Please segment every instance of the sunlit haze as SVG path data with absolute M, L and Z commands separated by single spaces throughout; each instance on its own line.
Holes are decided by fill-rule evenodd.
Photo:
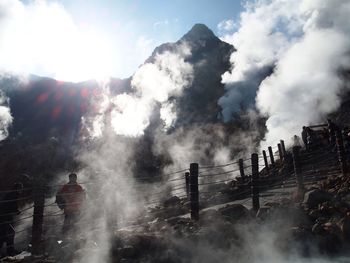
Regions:
M 35 1 L 1 0 L 0 5 L 1 12 L 0 17 L 0 69 L 4 71 L 52 77 L 60 80 L 77 82 L 92 79 L 99 79 L 111 76 L 116 77 L 130 77 L 152 52 L 155 47 L 161 43 L 175 41 L 189 30 L 197 22 L 204 23 L 216 30 L 216 26 L 223 20 L 232 17 L 240 7 L 239 3 L 233 4 L 225 0 L 222 7 L 210 8 L 215 5 L 207 0 L 200 6 L 194 1 L 177 1 L 171 2 L 145 1 Z M 205 12 L 194 12 L 194 9 L 210 11 L 210 15 Z M 233 10 L 224 12 L 223 8 L 229 6 Z

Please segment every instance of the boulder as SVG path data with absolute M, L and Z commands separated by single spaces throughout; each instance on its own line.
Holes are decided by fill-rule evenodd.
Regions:
M 272 201 L 264 203 L 264 206 L 272 207 L 276 207 L 280 206 L 280 203 L 279 202 L 275 202 Z
M 350 201 L 350 194 L 347 194 L 343 195 L 343 196 L 341 200 L 344 202 L 348 203 L 349 205 Z
M 118 254 L 120 258 L 133 258 L 133 259 L 138 257 L 139 255 L 138 251 L 132 246 L 126 246 L 122 248 L 119 248 L 118 250 Z
M 313 208 L 325 202 L 332 200 L 332 195 L 325 191 L 320 189 L 315 189 L 305 193 L 303 203 L 309 208 Z
M 219 220 L 222 216 L 222 214 L 218 211 L 214 209 L 206 209 L 208 210 L 200 211 L 199 216 L 200 220 L 211 221 L 215 221 Z
M 318 223 L 317 223 L 313 225 L 312 229 L 312 233 L 318 235 L 323 235 L 327 232 L 324 229 L 322 224 Z
M 330 255 L 334 255 L 339 252 L 342 247 L 342 243 L 340 238 L 336 233 L 326 232 L 324 235 L 320 236 L 318 236 L 318 244 L 319 252 L 322 254 Z
M 163 202 L 163 205 L 166 207 L 179 205 L 181 202 L 180 198 L 176 196 L 173 196 L 169 198 Z
M 320 217 L 321 217 L 321 214 L 319 210 L 317 209 L 313 209 L 309 211 L 308 214 L 309 218 L 313 221 L 314 221 Z
M 270 212 L 271 208 L 270 206 L 261 206 L 258 211 L 256 215 L 257 218 L 264 220 L 266 219 Z
M 350 241 L 350 218 L 348 217 L 346 217 L 342 219 L 339 224 L 340 226 L 341 232 L 344 239 L 344 240 L 349 241 Z
M 219 210 L 220 213 L 225 217 L 235 220 L 239 220 L 244 219 L 249 217 L 249 210 L 244 206 L 240 204 L 230 204 L 232 205 L 228 205 L 220 209 Z

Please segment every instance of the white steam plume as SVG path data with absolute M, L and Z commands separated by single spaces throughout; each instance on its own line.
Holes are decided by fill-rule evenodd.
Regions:
M 108 262 L 109 251 L 110 247 L 110 239 L 113 234 L 113 230 L 123 226 L 128 223 L 132 222 L 143 213 L 144 205 L 138 193 L 132 172 L 133 166 L 132 159 L 135 140 L 115 136 L 112 130 L 105 132 L 103 138 L 95 141 L 87 148 L 82 148 L 79 153 L 79 159 L 84 164 L 84 168 L 78 173 L 82 181 L 91 181 L 92 185 L 86 185 L 87 189 L 88 198 L 84 212 L 86 223 L 82 225 L 87 236 L 87 240 L 93 240 L 97 242 L 98 247 L 91 251 L 88 242 L 84 245 L 85 252 L 75 255 L 81 260 L 78 262 Z
M 249 111 L 240 116 L 241 120 L 247 127 L 245 128 L 237 127 L 233 130 L 228 130 L 226 126 L 222 123 L 210 124 L 192 124 L 185 127 L 181 127 L 168 134 L 158 131 L 155 137 L 155 143 L 152 149 L 156 155 L 169 156 L 172 163 L 165 167 L 164 172 L 166 174 L 170 172 L 188 168 L 191 162 L 198 162 L 201 166 L 220 165 L 230 163 L 234 160 L 236 161 L 240 158 L 247 158 L 251 153 L 255 151 L 258 143 L 259 133 L 259 129 L 257 125 L 257 114 L 253 111 Z M 236 169 L 238 164 L 222 168 L 228 170 Z M 231 179 L 235 178 L 234 174 Z
M 230 60 L 232 64 L 232 71 L 223 73 L 222 80 L 227 91 L 225 95 L 219 100 L 219 104 L 222 108 L 222 112 L 224 121 L 228 121 L 232 118 L 232 114 L 236 113 L 240 108 L 240 103 L 244 106 L 248 106 L 254 103 L 256 91 L 261 81 L 266 75 L 266 68 L 272 65 L 288 46 L 288 37 L 280 30 L 276 30 L 276 25 L 283 22 L 282 18 L 292 17 L 296 10 L 296 1 L 272 1 L 269 5 L 266 1 L 262 1 L 255 4 L 246 5 L 246 11 L 240 14 L 239 29 L 231 35 L 225 35 L 222 39 L 234 45 L 237 51 L 232 54 Z M 283 29 L 289 31 L 294 31 L 298 26 L 294 25 L 291 29 L 285 25 Z
M 125 93 L 119 95 L 113 96 L 108 88 L 104 88 L 101 103 L 102 106 L 99 112 L 99 116 L 109 116 L 108 124 L 112 127 L 116 134 L 135 137 L 143 135 L 144 131 L 150 124 L 150 119 L 156 108 L 156 106 L 160 106 L 160 118 L 163 120 L 165 129 L 170 128 L 174 123 L 176 119 L 176 110 L 174 102 L 169 100 L 180 96 L 183 90 L 191 84 L 193 76 L 193 66 L 184 60 L 191 54 L 190 50 L 186 44 L 182 44 L 173 51 L 167 51 L 161 54 L 156 54 L 155 59 L 153 63 L 146 63 L 139 68 L 134 75 L 131 82 L 133 93 L 129 94 Z M 91 135 L 102 135 L 103 118 L 97 119 L 93 117 L 93 123 L 88 124 Z
M 10 99 L 8 95 L 9 91 L 17 89 L 20 84 L 24 84 L 27 83 L 27 79 L 21 76 L 16 76 L 0 72 L 0 141 L 1 141 L 7 138 L 9 134 L 9 129 L 11 126 L 13 122 L 13 117 L 11 113 L 10 103 Z
M 231 41 L 237 49 L 230 59 L 233 64 L 232 72 L 228 72 L 223 75 L 223 81 L 226 85 L 228 92 L 219 102 L 223 110 L 224 119 L 229 120 L 236 109 L 232 102 L 248 100 L 254 102 L 254 96 L 245 98 L 239 90 L 241 86 L 249 90 L 257 91 L 256 104 L 261 113 L 269 117 L 267 124 L 268 132 L 265 143 L 270 145 L 282 138 L 287 139 L 300 132 L 301 126 L 316 122 L 339 106 L 340 101 L 339 94 L 345 85 L 338 72 L 349 68 L 350 30 L 349 25 L 346 21 L 350 14 L 350 2 L 345 0 L 328 1 L 314 0 L 285 1 L 276 0 L 274 1 L 258 1 L 246 6 L 246 11 L 241 14 L 240 27 L 238 31 L 232 35 L 223 37 L 227 41 Z M 267 74 L 261 71 L 268 66 L 274 67 L 274 71 L 270 77 L 266 78 Z
M 113 234 L 111 226 L 118 228 L 139 218 L 144 211 L 146 199 L 151 197 L 144 197 L 151 189 L 139 184 L 134 180 L 133 170 L 135 165 L 134 160 L 134 152 L 139 141 L 137 137 L 141 135 L 148 126 L 156 106 L 160 105 L 161 117 L 167 125 L 171 125 L 176 117 L 173 105 L 170 100 L 180 95 L 183 89 L 191 83 L 192 77 L 192 66 L 184 60 L 190 53 L 186 45 L 182 45 L 176 51 L 157 54 L 153 63 L 148 63 L 140 67 L 132 79 L 132 88 L 134 92 L 127 94 L 113 95 L 107 83 L 100 83 L 101 95 L 92 102 L 100 105 L 95 114 L 84 116 L 83 124 L 90 136 L 94 139 L 84 149 L 84 145 L 77 156 L 85 166 L 78 174 L 86 180 L 96 182 L 88 188 L 89 201 L 86 207 L 85 218 L 88 222 L 86 226 L 88 239 L 96 240 L 99 247 L 93 251 L 89 251 L 89 244 L 83 244 L 84 249 L 82 255 L 75 255 L 83 262 L 107 262 L 110 248 L 110 241 Z M 100 173 L 96 178 L 96 171 Z M 93 227 L 98 227 L 95 231 Z
M 267 122 L 268 131 L 267 142 L 275 142 L 282 133 L 285 138 L 291 138 L 293 134 L 299 134 L 302 126 L 319 121 L 327 114 L 337 109 L 341 101 L 340 93 L 344 86 L 344 82 L 341 78 L 339 71 L 350 68 L 350 28 L 344 19 L 350 15 L 350 2 L 346 1 L 303 1 L 300 6 L 302 14 L 308 15 L 303 30 L 303 36 L 285 52 L 276 65 L 276 72 L 264 81 L 261 86 L 257 98 L 257 105 L 262 112 L 270 117 Z
M 12 123 L 13 118 L 12 117 L 10 112 L 10 108 L 8 106 L 8 99 L 4 93 L 0 90 L 0 141 L 1 141 L 7 138 L 8 134 L 8 129 Z

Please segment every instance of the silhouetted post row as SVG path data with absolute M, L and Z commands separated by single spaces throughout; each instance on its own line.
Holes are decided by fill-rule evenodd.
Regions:
M 303 176 L 301 170 L 301 166 L 299 153 L 300 147 L 296 146 L 295 145 L 292 149 L 293 162 L 294 166 L 294 172 L 295 174 L 298 191 L 299 194 L 302 190 L 304 190 L 304 181 Z
M 244 165 L 244 163 L 243 159 L 239 159 L 238 163 L 239 165 L 240 176 L 241 176 L 243 183 L 245 179 Z
M 280 140 L 281 147 L 282 151 L 283 158 L 285 158 L 287 153 L 286 154 L 286 150 L 284 140 Z
M 42 239 L 43 223 L 43 219 L 45 200 L 45 196 L 43 183 L 39 179 L 35 184 L 35 191 L 33 195 L 34 203 L 33 221 L 32 230 L 32 253 L 33 255 L 37 255 L 42 254 L 42 244 L 41 246 Z
M 341 131 L 338 129 L 336 132 L 336 141 L 338 156 L 338 158 L 340 166 L 343 176 L 345 176 L 347 173 L 348 168 L 347 165 L 345 154 L 345 152 L 342 135 Z
M 273 167 L 275 163 L 274 161 L 274 157 L 273 153 L 272 148 L 270 145 L 268 148 L 271 164 Z
M 199 220 L 199 200 L 198 181 L 198 163 L 191 163 L 190 166 L 190 174 L 189 178 L 190 178 L 189 182 L 190 188 L 190 209 L 191 219 L 194 220 Z
M 280 143 L 277 144 L 278 148 L 278 151 L 281 163 L 283 161 L 283 157 L 282 148 Z
M 269 169 L 267 157 L 266 152 L 264 149 L 262 152 L 263 155 L 264 163 L 267 173 L 269 173 Z
M 189 172 L 185 172 L 185 177 L 186 193 L 188 201 L 190 197 L 189 195 L 190 193 L 190 181 L 188 180 L 190 180 L 189 176 L 190 178 L 190 174 Z
M 258 211 L 260 207 L 259 198 L 259 189 L 260 185 L 259 180 L 259 171 L 258 154 L 254 153 L 251 156 L 252 172 L 251 187 L 252 199 L 252 203 L 253 209 L 256 213 Z

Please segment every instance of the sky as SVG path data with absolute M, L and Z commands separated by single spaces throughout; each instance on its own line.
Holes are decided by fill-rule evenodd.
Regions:
M 197 23 L 204 23 L 218 35 L 222 33 L 223 27 L 230 30 L 234 29 L 233 23 L 224 24 L 220 22 L 228 20 L 236 20 L 242 10 L 241 0 L 166 0 L 162 1 L 154 0 L 66 0 L 0 0 L 0 7 L 3 11 L 0 15 L 0 58 L 3 56 L 0 68 L 11 71 L 19 71 L 52 77 L 67 81 L 80 81 L 91 78 L 101 78 L 110 76 L 123 78 L 131 76 L 152 52 L 154 48 L 163 43 L 176 41 L 187 32 Z M 18 57 L 17 61 L 13 61 L 14 54 Z M 23 37 L 25 35 L 30 36 L 30 40 Z M 17 43 L 26 43 L 21 46 Z

